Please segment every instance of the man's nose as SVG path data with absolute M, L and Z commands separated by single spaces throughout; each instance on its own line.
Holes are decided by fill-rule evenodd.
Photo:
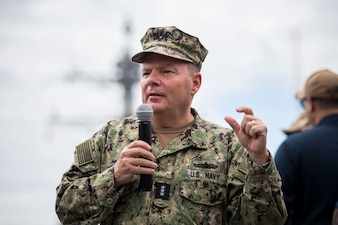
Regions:
M 147 84 L 148 86 L 152 86 L 159 85 L 160 83 L 160 77 L 156 71 L 153 71 L 148 75 L 147 80 Z

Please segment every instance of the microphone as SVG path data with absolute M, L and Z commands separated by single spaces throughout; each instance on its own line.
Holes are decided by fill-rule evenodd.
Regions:
M 153 114 L 153 110 L 151 106 L 147 104 L 142 104 L 136 109 L 136 114 L 138 118 L 139 130 L 139 140 L 142 140 L 146 142 L 150 145 L 151 145 L 151 118 Z M 139 188 L 143 191 L 151 191 L 153 182 L 152 174 L 141 174 L 140 177 Z

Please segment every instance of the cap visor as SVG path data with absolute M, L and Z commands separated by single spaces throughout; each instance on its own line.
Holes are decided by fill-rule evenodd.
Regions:
M 170 50 L 166 48 L 158 47 L 153 47 L 138 53 L 134 55 L 131 59 L 133 62 L 142 63 L 146 54 L 150 53 L 154 53 L 170 57 L 193 63 L 193 61 L 183 55 L 179 54 L 175 51 Z
M 305 91 L 303 90 L 299 90 L 298 92 L 297 90 L 296 96 L 295 94 L 296 99 L 300 100 L 305 98 L 306 96 L 305 95 Z

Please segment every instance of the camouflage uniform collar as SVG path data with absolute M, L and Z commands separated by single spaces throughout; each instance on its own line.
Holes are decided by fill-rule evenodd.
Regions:
M 191 126 L 184 131 L 181 135 L 180 142 L 175 143 L 176 147 L 181 148 L 185 148 L 189 146 L 194 146 L 195 148 L 202 149 L 206 149 L 208 145 L 206 138 L 207 136 L 208 127 L 210 126 L 209 122 L 206 121 L 201 118 L 198 113 L 196 109 L 192 108 L 191 107 L 191 112 L 195 118 L 194 121 Z M 138 138 L 138 125 L 137 118 L 136 116 L 133 116 L 125 118 L 125 121 L 133 121 L 131 127 L 132 125 L 132 129 L 130 129 L 130 132 L 126 133 L 126 137 L 131 141 L 139 139 Z M 171 144 L 169 145 L 174 146 L 172 142 Z
M 190 139 L 191 137 L 191 145 L 192 145 L 197 148 L 202 149 L 207 149 L 208 144 L 207 141 L 206 136 L 207 138 L 207 131 L 206 126 L 207 126 L 211 125 L 206 121 L 200 117 L 196 109 L 192 108 L 191 107 L 191 112 L 193 115 L 195 119 L 195 120 L 190 129 L 188 129 L 188 131 L 190 130 L 191 134 Z

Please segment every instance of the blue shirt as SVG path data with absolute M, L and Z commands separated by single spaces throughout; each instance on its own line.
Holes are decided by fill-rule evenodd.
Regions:
M 338 114 L 326 117 L 316 126 L 309 130 L 290 135 L 279 147 L 274 158 L 278 169 L 282 178 L 282 189 L 289 216 L 286 224 L 307 225 L 325 224 L 330 225 L 336 200 L 338 199 Z

